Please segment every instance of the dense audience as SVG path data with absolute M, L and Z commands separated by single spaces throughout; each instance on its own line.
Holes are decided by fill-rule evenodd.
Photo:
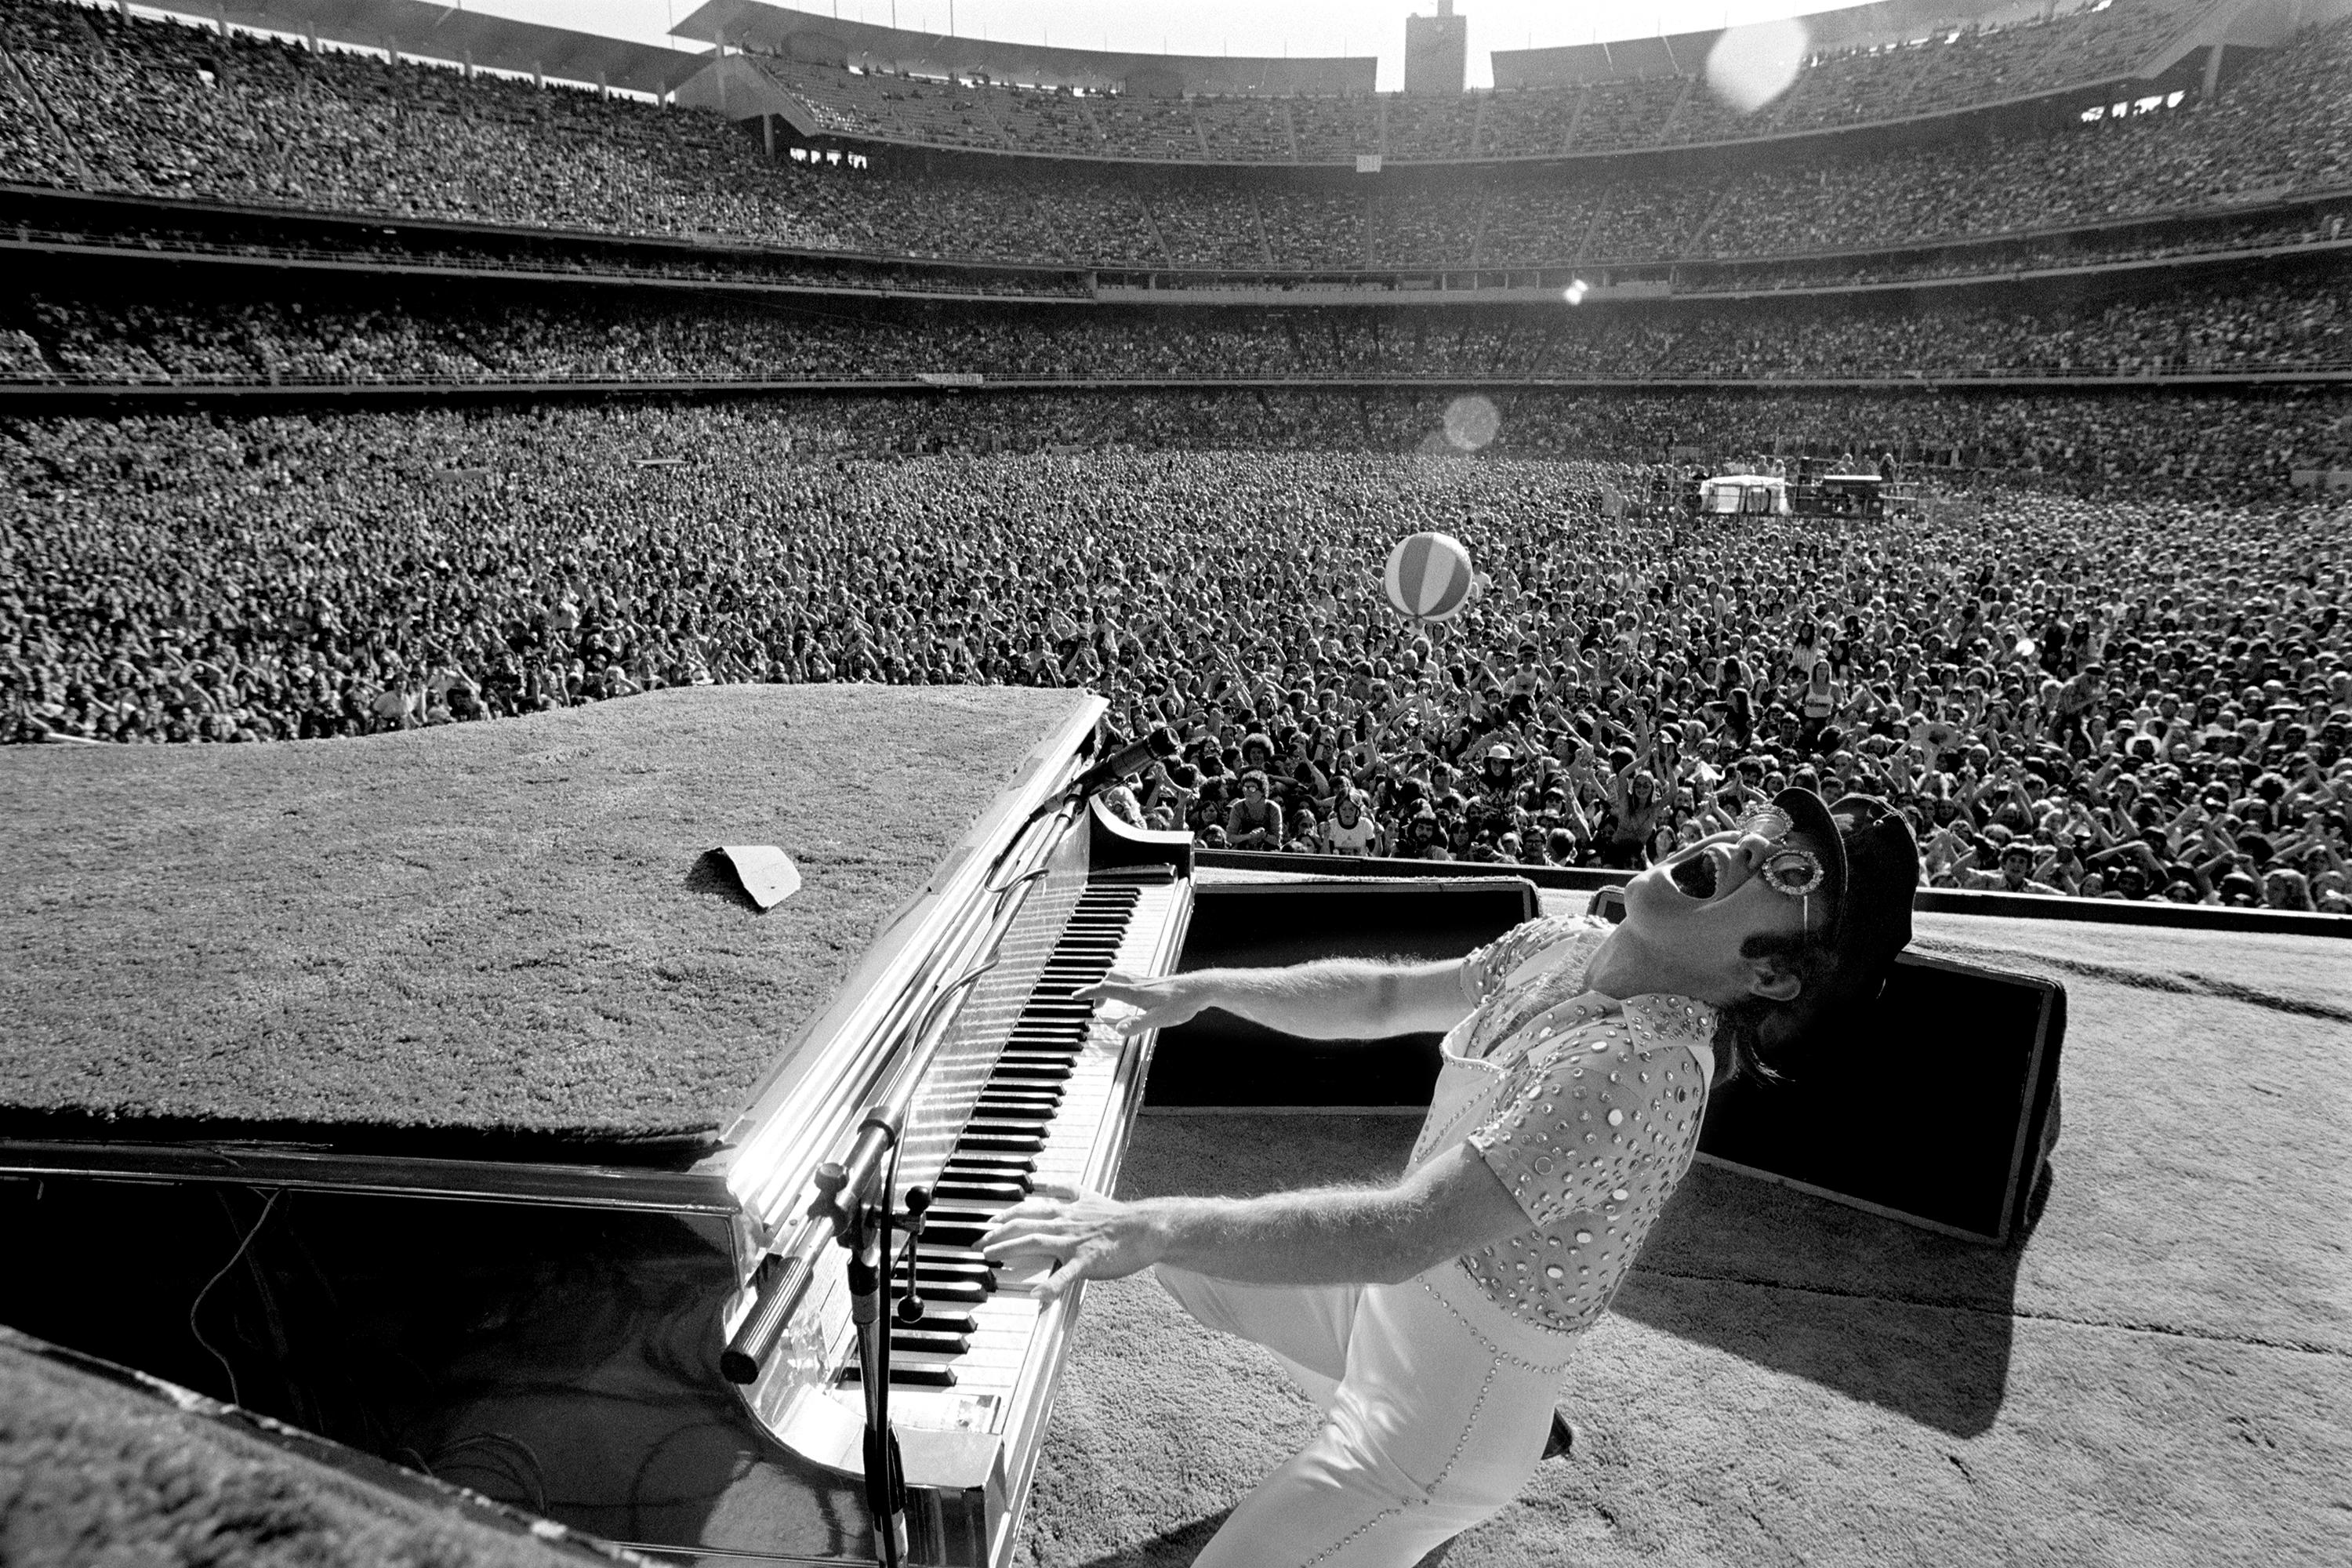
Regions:
M 0 179 L 192 198 L 623 235 L 694 237 L 817 250 L 1087 267 L 1259 268 L 1309 272 L 1401 266 L 1487 268 L 1617 264 L 1881 247 L 2064 227 L 2352 187 L 2352 20 L 2254 58 L 2212 97 L 2114 118 L 1899 146 L 1792 149 L 1760 167 L 1659 171 L 1497 163 L 1365 179 L 1318 172 L 1239 174 L 1067 162 L 920 169 L 880 147 L 867 170 L 769 159 L 755 131 L 706 114 L 278 43 L 38 0 L 0 0 Z M 1476 106 L 1425 107 L 1383 100 L 1282 100 L 1282 141 L 1328 152 L 1384 118 L 1457 147 Z M 1059 100 L 1057 124 L 1096 127 L 1097 152 L 1132 156 L 1155 136 L 1203 145 L 1205 131 L 1167 132 L 1168 105 Z M 1694 113 L 1681 80 L 1598 86 L 1568 115 L 1581 148 L 1628 102 L 1654 96 Z M 1480 156 L 1498 155 L 1516 99 L 1507 92 L 1486 100 Z M 987 118 L 1011 142 L 1003 111 L 925 86 L 952 113 Z M 1897 50 L 1885 58 L 1907 94 L 1939 75 Z M 2103 28 L 2147 11 L 2147 1 L 2055 25 Z M 1251 100 L 1255 139 L 1271 138 L 1265 100 Z M 1111 143 L 1101 126 L 1136 125 Z
M 1761 110 L 1747 112 L 1694 83 L 1704 59 L 1676 61 L 1677 72 L 1499 92 L 1484 100 L 1474 96 L 1419 98 L 1094 95 L 973 81 L 946 81 L 778 57 L 761 63 L 777 82 L 810 105 L 825 129 L 843 135 L 940 145 L 1171 161 L 1346 162 L 1364 153 L 1409 161 L 1628 151 L 1875 123 L 2125 79 L 2194 20 L 2200 0 L 2124 0 L 2123 4 L 1994 27 L 1956 26 L 1889 47 L 1817 56 L 1803 62 L 1789 87 Z
M 1367 308 L 1182 309 L 906 303 L 853 313 L 808 299 L 488 289 L 480 283 L 402 287 L 384 279 L 305 289 L 303 298 L 208 293 L 142 300 L 33 293 L 0 310 L 0 378 L 89 383 L 257 384 L 594 381 L 856 381 L 948 374 L 1006 379 L 1468 379 L 1748 380 L 2152 375 L 2352 368 L 2352 323 L 2340 265 L 2296 278 L 2203 284 L 2116 298 L 2088 297 L 2020 307 L 1977 295 L 1927 300 L 1894 296 L 1584 307 L 1454 309 L 1441 314 Z
M 1074 683 L 1105 692 L 1121 732 L 1176 727 L 1184 759 L 1137 779 L 1124 805 L 1212 844 L 1630 868 L 1722 824 L 1743 802 L 1790 784 L 1881 792 L 1913 813 L 1937 883 L 2340 910 L 2352 781 L 2345 505 L 2194 506 L 2128 486 L 2104 501 L 2014 487 L 1946 497 L 1922 518 L 1866 521 L 1687 515 L 1663 465 L 1495 457 L 1547 446 L 1651 455 L 1710 438 L 1722 463 L 1771 464 L 1730 437 L 1807 423 L 1802 407 L 1751 401 L 1740 429 L 1715 399 L 1654 399 L 1644 443 L 1634 400 L 1517 407 L 1483 458 L 1331 450 L 1490 426 L 1437 400 L 1090 395 L 1006 403 L 888 401 L 292 418 L 17 421 L 0 429 L 12 507 L 0 579 L 2 724 L 13 739 L 247 742 L 456 722 L 715 680 Z M 1380 600 L 1379 561 L 1396 536 L 1433 526 L 1462 536 L 1483 569 L 1481 596 L 1451 626 L 1403 623 Z M 869 459 L 944 434 L 973 448 L 1011 439 L 1048 450 Z M 1845 440 L 1885 435 L 1885 413 L 1847 404 Z M 1835 467 L 1916 462 L 1826 447 Z M 1061 456 L 1088 432 L 1134 446 Z

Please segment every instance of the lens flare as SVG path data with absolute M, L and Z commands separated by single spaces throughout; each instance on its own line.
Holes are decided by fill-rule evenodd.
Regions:
M 1783 18 L 1729 28 L 1719 37 L 1706 62 L 1705 75 L 1708 87 L 1722 102 L 1740 114 L 1755 114 L 1792 86 L 1811 40 L 1801 20 Z
M 1563 291 L 1563 297 L 1566 302 L 1571 306 L 1579 305 L 1588 291 L 1589 286 L 1582 279 L 1575 279 Z
M 1499 432 L 1501 418 L 1499 412 L 1490 400 L 1481 395 L 1470 395 L 1455 398 L 1448 406 L 1444 414 L 1444 429 L 1446 441 L 1458 451 L 1476 451 L 1490 443 Z

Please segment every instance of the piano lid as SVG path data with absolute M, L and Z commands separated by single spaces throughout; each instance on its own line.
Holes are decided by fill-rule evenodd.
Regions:
M 1025 689 L 744 686 L 679 689 L 515 720 L 340 741 L 226 748 L 8 748 L 0 763 L 12 809 L 0 825 L 16 896 L 0 914 L 16 982 L 11 1051 L 0 1059 L 0 1169 L 111 1169 L 128 1174 L 380 1187 L 399 1165 L 432 1166 L 422 1185 L 454 1192 L 491 1164 L 587 1173 L 551 1185 L 602 1203 L 615 1173 L 667 1173 L 698 1208 L 726 1200 L 695 1167 L 815 1025 L 877 975 L 877 963 L 919 938 L 925 893 L 971 857 L 1048 752 L 1075 756 L 1103 707 L 1083 691 Z M 694 868 L 710 844 L 776 843 L 801 867 L 803 889 L 765 915 Z M 548 1196 L 549 1181 L 518 1176 L 502 1194 Z

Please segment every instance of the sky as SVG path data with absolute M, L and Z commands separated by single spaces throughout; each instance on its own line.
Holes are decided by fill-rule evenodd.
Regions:
M 960 35 L 1077 47 L 1207 55 L 1379 55 L 1378 88 L 1401 89 L 1405 16 L 1435 14 L 1435 0 L 1176 0 L 1144 5 L 1130 0 L 953 0 L 954 30 Z M 1610 5 L 1536 0 L 1457 0 L 1456 11 L 1468 21 L 1469 87 L 1492 86 L 1488 52 L 1685 32 L 1844 8 L 1852 0 L 1633 0 Z M 691 15 L 702 0 L 460 0 L 468 9 L 649 42 L 663 42 L 672 21 Z M 838 0 L 837 14 L 845 19 L 894 25 L 912 29 L 945 32 L 951 0 Z M 792 8 L 828 15 L 836 9 L 835 0 L 806 0 Z

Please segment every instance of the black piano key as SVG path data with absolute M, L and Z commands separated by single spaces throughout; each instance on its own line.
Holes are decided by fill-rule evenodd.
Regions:
M 1023 1103 L 992 1103 L 983 1100 L 975 1106 L 971 1124 L 1000 1128 L 1009 1125 L 1036 1127 L 1050 1123 L 1055 1119 L 1055 1108 Z
M 942 1181 L 934 1188 L 935 1195 L 944 1199 L 994 1204 L 1009 1208 L 1022 1201 L 1028 1194 L 1025 1187 L 1013 1184 L 980 1183 L 952 1183 Z
M 898 1324 L 893 1331 L 904 1331 L 909 1328 L 919 1331 L 969 1337 L 977 1331 L 977 1318 L 970 1312 L 940 1312 L 929 1310 L 929 1304 L 927 1300 L 925 1315 L 913 1325 Z
M 929 1329 L 894 1326 L 891 1331 L 891 1345 L 895 1357 L 899 1354 L 949 1357 L 965 1353 L 971 1348 L 967 1335 Z
M 984 1255 L 963 1244 L 933 1243 L 928 1237 L 918 1248 L 916 1274 L 919 1280 L 974 1280 L 992 1288 L 995 1268 Z
M 1070 1062 L 1000 1062 L 993 1070 L 992 1081 L 1027 1082 L 1060 1082 L 1073 1076 L 1074 1068 Z
M 1016 1172 L 1025 1176 L 1034 1173 L 1035 1163 L 1034 1156 L 993 1151 L 957 1149 L 949 1163 L 952 1168 L 967 1171 L 991 1170 L 1003 1172 Z
M 1034 1134 L 1024 1136 L 1006 1133 L 985 1132 L 969 1134 L 959 1143 L 958 1153 L 993 1152 L 1028 1155 L 1033 1159 L 1042 1152 L 1044 1140 L 1042 1136 Z
M 941 1180 L 970 1181 L 1012 1184 L 1025 1193 L 1034 1185 L 1033 1173 L 1026 1168 L 996 1164 L 985 1162 L 968 1162 L 960 1158 L 950 1158 L 941 1172 Z
M 966 1144 L 960 1134 L 958 1145 L 950 1151 L 947 1165 L 956 1175 L 996 1181 L 1034 1175 L 1035 1152 L 1019 1153 L 976 1142 Z M 977 1106 L 963 1133 L 976 1139 L 1027 1136 L 1041 1141 L 1056 1119 L 1054 1114 L 1037 1114 L 1026 1108 L 1013 1108 L 1002 1112 Z M 1012 1165 L 991 1155 L 1018 1153 L 1018 1157 Z
M 893 1387 L 944 1388 L 955 1386 L 957 1380 L 955 1371 L 950 1366 L 900 1362 L 894 1354 L 888 1381 Z M 862 1384 L 862 1369 L 854 1362 L 843 1368 L 836 1377 L 836 1386 L 857 1386 Z
M 988 1280 L 974 1279 L 924 1280 L 920 1286 L 920 1293 L 928 1305 L 937 1306 L 941 1304 L 976 1306 L 986 1300 L 995 1292 L 992 1276 Z
M 995 1271 L 992 1266 L 983 1263 L 975 1264 L 957 1263 L 934 1264 L 919 1260 L 915 1272 L 916 1283 L 927 1293 L 932 1285 L 972 1285 L 985 1291 L 992 1291 L 995 1287 Z
M 1060 1106 L 1066 1091 L 1059 1083 L 1008 1081 L 999 1083 L 983 1083 L 979 1089 L 979 1100 L 996 1103 L 1031 1107 L 1049 1110 Z
M 1014 1138 L 1024 1132 L 1042 1138 L 1045 1133 L 1045 1121 L 992 1121 L 982 1117 L 975 1117 L 964 1124 L 964 1134 L 969 1138 Z

